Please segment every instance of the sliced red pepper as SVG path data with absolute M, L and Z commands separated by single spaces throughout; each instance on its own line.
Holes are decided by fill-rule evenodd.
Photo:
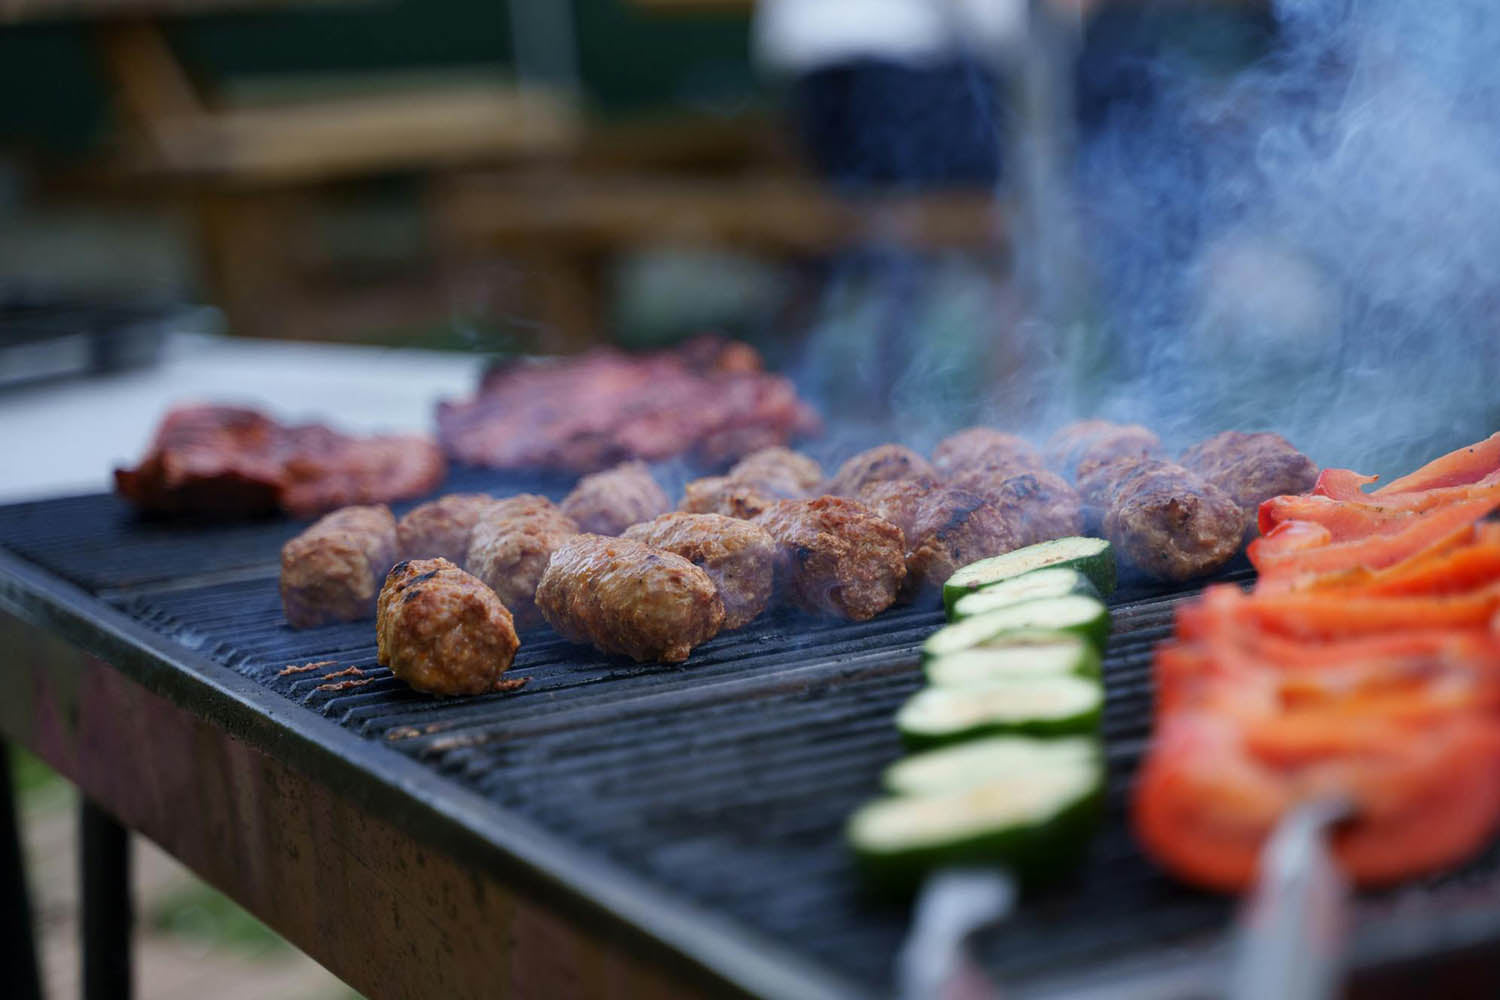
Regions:
M 1242 613 L 1258 627 L 1284 635 L 1308 638 L 1339 638 L 1423 628 L 1458 628 L 1487 629 L 1491 618 L 1500 610 L 1500 583 L 1464 594 L 1438 597 L 1376 597 L 1350 596 L 1339 593 L 1312 592 L 1278 595 L 1258 595 L 1246 602 Z
M 1372 496 L 1416 492 L 1476 483 L 1488 476 L 1500 471 L 1500 432 L 1483 440 L 1456 450 L 1438 458 L 1407 475 L 1392 481 L 1374 492 Z
M 1490 489 L 1500 484 L 1500 471 L 1492 472 L 1470 484 L 1431 488 L 1425 490 L 1396 493 L 1366 493 L 1360 487 L 1376 481 L 1378 477 L 1360 475 L 1350 470 L 1329 468 L 1322 471 L 1311 494 L 1339 501 L 1377 506 L 1385 511 L 1402 510 L 1423 511 L 1448 504 L 1492 495 Z
M 1258 525 L 1262 535 L 1269 535 L 1286 523 L 1311 523 L 1320 525 L 1329 531 L 1331 541 L 1344 541 L 1373 534 L 1394 532 L 1409 526 L 1422 515 L 1420 511 L 1407 508 L 1382 506 L 1374 503 L 1345 501 L 1317 495 L 1276 496 L 1263 502 L 1258 510 Z M 1500 487 L 1495 487 L 1495 495 L 1500 497 Z M 1457 499 L 1474 499 L 1467 496 Z
M 1370 502 L 1370 495 L 1363 491 L 1364 486 L 1378 481 L 1379 476 L 1366 476 L 1347 469 L 1325 468 L 1319 474 L 1312 491 L 1313 494 L 1350 502 Z

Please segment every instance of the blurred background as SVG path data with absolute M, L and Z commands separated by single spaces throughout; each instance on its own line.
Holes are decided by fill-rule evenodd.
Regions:
M 829 416 L 831 433 L 927 444 L 952 428 L 982 420 L 1034 433 L 1078 415 L 1149 421 L 1168 441 L 1230 428 L 1280 430 L 1322 464 L 1398 469 L 1500 427 L 1497 330 L 1500 186 L 1500 27 L 1482 0 L 1455 0 L 1435 10 L 1395 0 L 760 0 L 0 0 L 0 246 L 0 427 L 10 456 L 0 501 L 108 488 L 110 467 L 135 457 L 169 403 L 191 398 L 260 404 L 281 417 L 325 420 L 348 430 L 430 429 L 433 400 L 465 393 L 495 356 L 663 346 L 709 329 L 748 340 Z M 327 996 L 343 989 L 166 860 L 141 866 L 143 996 L 196 995 L 227 971 L 248 995 Z M 71 991 L 67 800 L 39 765 L 21 764 L 35 889 L 45 905 L 46 971 L 55 996 Z

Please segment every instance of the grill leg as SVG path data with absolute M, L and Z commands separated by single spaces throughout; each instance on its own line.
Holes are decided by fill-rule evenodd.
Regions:
M 131 995 L 131 941 L 132 919 L 129 885 L 128 832 L 111 816 L 85 798 L 80 808 L 83 992 L 84 1000 L 127 1000 Z
M 18 817 L 11 777 L 9 747 L 0 741 L 0 966 L 8 983 L 9 994 L 20 1000 L 41 1000 L 31 911 L 23 858 L 20 845 Z

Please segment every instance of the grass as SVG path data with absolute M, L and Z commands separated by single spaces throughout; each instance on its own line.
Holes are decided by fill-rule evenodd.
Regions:
M 191 940 L 215 949 L 232 950 L 251 957 L 259 957 L 292 948 L 285 940 L 227 897 L 205 884 L 197 883 L 179 889 L 154 903 L 147 915 L 148 924 L 159 932 Z

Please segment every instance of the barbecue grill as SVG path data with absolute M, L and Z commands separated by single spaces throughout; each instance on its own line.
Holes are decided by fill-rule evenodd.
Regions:
M 847 813 L 877 789 L 880 770 L 901 752 L 891 713 L 920 683 L 916 649 L 942 618 L 935 608 L 900 608 L 864 623 L 832 623 L 782 611 L 700 646 L 685 667 L 632 663 L 564 642 L 549 632 L 528 637 L 509 675 L 530 678 L 521 691 L 456 701 L 417 695 L 377 665 L 370 622 L 293 632 L 283 624 L 275 578 L 279 546 L 302 526 L 282 520 L 227 526 L 141 522 L 114 496 L 86 496 L 0 508 L 0 605 L 13 656 L 1 673 L 0 728 L 72 778 L 109 816 L 152 837 L 358 989 L 376 997 L 491 993 L 673 995 L 733 992 L 778 997 L 863 997 L 888 993 L 908 911 L 864 894 L 841 834 Z M 1142 857 L 1126 828 L 1126 791 L 1150 730 L 1150 648 L 1168 633 L 1175 604 L 1200 589 L 1134 586 L 1115 595 L 1104 732 L 1111 774 L 1106 822 L 1077 878 L 1024 902 L 1006 923 L 979 936 L 975 951 L 993 976 L 1017 994 L 1201 995 L 1218 991 L 1230 902 L 1178 886 Z M 1500 848 L 1458 871 L 1357 901 L 1351 950 L 1357 985 L 1394 993 L 1416 981 L 1452 992 L 1500 972 Z M 446 488 L 560 494 L 566 483 L 458 472 Z M 94 922 L 96 955 L 122 928 Z M 1219 579 L 1248 580 L 1243 561 Z M 90 886 L 108 888 L 108 864 Z

